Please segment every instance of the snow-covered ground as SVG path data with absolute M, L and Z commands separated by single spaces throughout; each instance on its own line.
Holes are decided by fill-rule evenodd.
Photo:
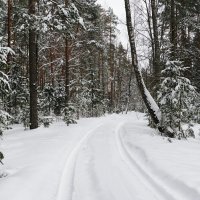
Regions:
M 0 199 L 3 200 L 134 200 L 200 200 L 200 138 L 184 140 L 172 140 L 171 144 L 167 139 L 156 135 L 156 131 L 148 127 L 143 115 L 138 113 L 133 112 L 126 115 L 110 115 L 105 117 L 79 120 L 78 124 L 67 127 L 63 122 L 56 122 L 48 128 L 40 128 L 36 130 L 30 130 L 24 131 L 22 126 L 16 126 L 12 129 L 5 132 L 4 138 L 0 143 L 0 149 L 5 153 L 4 165 L 0 167 L 0 172 L 4 174 L 4 177 L 0 178 Z M 195 126 L 196 134 L 198 134 L 200 126 Z

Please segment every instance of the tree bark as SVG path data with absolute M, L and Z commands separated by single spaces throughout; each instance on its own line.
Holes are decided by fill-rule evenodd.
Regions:
M 114 108 L 114 52 L 113 54 L 114 48 L 114 44 L 112 42 L 112 24 L 111 26 L 112 21 L 112 17 L 110 15 L 110 36 L 109 36 L 110 38 L 109 47 L 110 45 L 109 50 L 109 59 L 110 75 L 110 108 L 111 110 L 109 111 L 113 112 Z
M 160 65 L 160 49 L 158 33 L 157 16 L 157 9 L 156 0 L 151 0 L 152 17 L 153 33 L 153 38 L 154 54 L 153 62 L 154 80 L 155 85 L 154 92 L 154 97 L 156 97 L 156 91 L 158 87 L 160 79 L 161 66 Z
M 32 28 L 30 26 L 29 31 L 29 78 L 30 96 L 30 129 L 33 129 L 38 128 L 38 111 L 37 100 L 38 96 L 37 92 L 37 88 L 38 80 L 37 82 L 38 77 L 37 64 L 37 36 L 36 31 Z M 36 11 L 35 10 L 36 0 L 29 0 L 29 15 L 34 15 Z
M 67 107 L 69 103 L 70 97 L 70 90 L 69 86 L 70 82 L 70 66 L 69 62 L 70 56 L 70 51 L 69 42 L 67 38 L 65 40 L 65 106 Z
M 55 79 L 54 74 L 54 70 L 53 59 L 54 59 L 53 55 L 52 48 L 50 48 L 50 63 L 51 61 L 50 65 L 51 79 L 51 84 L 53 88 L 55 84 L 54 85 L 55 80 L 53 79 Z
M 171 50 L 171 58 L 173 61 L 176 57 L 176 53 L 177 41 L 177 35 L 176 20 L 175 4 L 175 2 L 176 1 L 172 0 L 170 2 L 171 9 L 170 7 L 171 11 L 170 16 L 170 32 L 171 36 L 170 34 Z
M 70 87 L 69 89 L 70 85 L 69 87 L 70 81 L 70 66 L 69 62 L 70 56 L 70 44 L 68 36 L 66 34 L 65 43 L 65 107 L 68 107 L 69 106 L 70 94 Z M 66 7 L 69 6 L 70 0 L 65 0 L 65 5 Z
M 152 29 L 152 19 L 151 21 L 152 17 L 150 12 L 149 3 L 150 5 L 150 0 L 148 5 L 147 0 L 144 0 L 145 5 L 147 13 L 147 21 L 149 29 L 149 34 L 151 42 L 152 52 L 152 56 L 154 60 L 155 54 L 154 56 L 155 51 L 154 46 L 154 39 Z M 153 60 L 152 67 L 150 65 L 150 71 L 155 71 L 153 70 L 152 69 L 154 65 L 154 61 Z
M 11 41 L 12 25 L 12 1 L 10 0 L 7 1 L 8 6 L 7 13 L 7 33 L 8 35 L 7 44 L 8 42 L 7 46 L 11 48 Z M 7 62 L 9 65 L 11 58 L 10 52 L 7 56 Z

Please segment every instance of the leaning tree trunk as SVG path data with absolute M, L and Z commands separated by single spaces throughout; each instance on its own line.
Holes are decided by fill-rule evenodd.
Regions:
M 126 17 L 127 27 L 129 38 L 130 46 L 131 50 L 132 64 L 135 72 L 136 78 L 140 92 L 142 96 L 144 102 L 147 108 L 149 114 L 154 124 L 155 124 L 158 126 L 158 130 L 162 133 L 164 133 L 171 137 L 173 137 L 173 135 L 169 135 L 171 134 L 167 132 L 165 128 L 160 126 L 161 115 L 160 110 L 158 106 L 150 94 L 145 85 L 140 71 L 139 69 L 137 56 L 135 42 L 134 31 L 132 26 L 132 22 L 130 6 L 129 0 L 124 0 L 125 2 Z
M 29 30 L 29 75 L 30 81 L 29 79 L 30 89 L 30 129 L 34 129 L 38 127 L 38 117 L 37 96 L 37 78 L 38 75 L 37 70 L 37 35 L 35 29 L 34 29 L 30 27 Z M 35 10 L 36 0 L 29 0 L 29 14 L 30 16 L 35 14 Z

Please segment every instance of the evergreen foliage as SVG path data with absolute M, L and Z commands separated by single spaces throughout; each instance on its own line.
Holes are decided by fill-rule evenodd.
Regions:
M 65 107 L 63 111 L 64 113 L 64 118 L 63 118 L 65 122 L 67 125 L 68 126 L 71 124 L 76 124 L 77 123 L 75 119 L 74 121 L 75 115 L 75 108 L 72 104 L 68 104 L 70 105 L 67 105 L 67 107 Z
M 0 34 L 4 36 L 0 38 L 1 80 L 1 109 L 13 116 L 12 123 L 23 123 L 27 128 L 30 124 L 29 117 L 30 113 L 29 68 L 29 31 L 34 29 L 36 41 L 35 50 L 35 62 L 38 78 L 36 91 L 39 92 L 38 103 L 40 119 L 53 115 L 62 117 L 68 124 L 73 123 L 81 117 L 88 117 L 101 116 L 108 112 L 113 113 L 126 112 L 130 110 L 144 111 L 144 106 L 139 95 L 128 50 L 116 40 L 118 34 L 117 25 L 119 21 L 112 9 L 105 10 L 93 0 L 75 1 L 52 1 L 42 0 L 36 1 L 34 14 L 28 14 L 28 1 L 12 1 L 11 5 L 4 1 L 0 0 L 0 24 Z M 198 108 L 193 112 L 194 108 L 190 104 L 194 106 L 194 102 L 199 102 L 198 96 L 199 88 L 199 54 L 200 50 L 199 41 L 199 4 L 195 1 L 173 1 L 165 1 L 145 0 L 146 6 L 148 10 L 147 23 L 142 22 L 143 13 L 138 9 L 135 14 L 140 11 L 134 27 L 142 29 L 148 27 L 149 38 L 142 42 L 140 34 L 136 35 L 138 49 L 143 53 L 142 43 L 147 46 L 149 54 L 137 56 L 140 63 L 150 66 L 142 70 L 148 88 L 156 97 L 156 91 L 161 80 L 162 82 L 159 97 L 159 101 L 163 115 L 167 120 L 164 125 L 171 126 L 170 117 L 175 119 L 172 126 L 175 132 L 181 131 L 181 123 L 188 123 L 193 120 L 198 121 Z M 188 86 L 195 85 L 197 93 L 191 94 L 193 90 Z M 14 50 L 16 56 L 7 56 L 8 52 L 12 55 L 10 48 Z M 161 68 L 163 71 L 162 76 L 166 77 L 165 81 L 160 78 Z M 11 6 L 11 15 L 7 14 L 8 6 Z M 174 107 L 170 107 L 172 100 L 163 100 L 173 98 Z M 169 82 L 173 79 L 177 81 L 177 85 Z M 8 83 L 12 91 L 8 92 Z M 10 47 L 6 48 L 10 39 Z M 186 94 L 189 98 L 186 102 Z M 7 20 L 11 19 L 10 25 Z M 185 137 L 185 133 L 180 133 Z M 197 118 L 193 119 L 195 114 Z M 175 25 L 175 29 L 171 28 Z
M 190 123 L 194 118 L 196 107 L 194 99 L 197 97 L 195 87 L 192 86 L 190 80 L 184 77 L 184 73 L 186 69 L 182 67 L 182 62 L 178 61 L 168 61 L 166 64 L 166 68 L 162 72 L 162 81 L 158 95 L 158 99 L 163 118 L 162 117 L 161 126 L 166 126 L 169 130 L 172 129 L 176 137 L 180 138 L 189 136 L 186 131 L 184 131 L 182 127 L 182 123 Z
M 5 111 L 7 105 L 5 104 L 4 99 L 6 95 L 7 95 L 10 90 L 10 86 L 8 81 L 8 77 L 4 72 L 0 71 L 0 106 L 0 136 L 1 138 L 3 134 L 3 130 L 7 128 L 8 127 L 9 121 L 11 116 Z M 9 48 L 0 46 L 0 66 L 1 68 L 5 65 L 8 53 L 13 53 L 13 51 Z M 2 164 L 2 160 L 4 157 L 1 151 L 0 154 L 0 161 Z

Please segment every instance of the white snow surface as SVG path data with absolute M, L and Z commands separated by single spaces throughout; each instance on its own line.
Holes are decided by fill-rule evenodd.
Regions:
M 22 126 L 14 126 L 13 129 L 6 131 L 3 139 L 0 144 L 0 149 L 5 153 L 4 165 L 0 167 L 0 171 L 3 176 L 0 180 L 0 199 L 3 200 L 134 200 L 200 200 L 200 140 L 198 133 L 200 126 L 196 125 L 194 128 L 197 135 L 196 139 L 180 140 L 173 139 L 171 144 L 168 139 L 157 135 L 155 130 L 149 128 L 143 114 L 133 112 L 126 115 L 120 114 L 114 114 L 99 118 L 91 118 L 78 120 L 78 124 L 67 126 L 62 122 L 56 122 L 48 128 L 39 128 L 35 130 L 28 130 L 24 131 Z

